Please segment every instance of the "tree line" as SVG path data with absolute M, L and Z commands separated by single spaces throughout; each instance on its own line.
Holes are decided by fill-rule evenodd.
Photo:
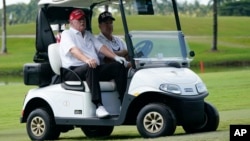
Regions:
M 21 3 L 15 4 L 7 6 L 6 7 L 6 16 L 7 24 L 11 25 L 12 24 L 20 24 L 34 22 L 38 11 L 37 0 L 31 0 L 29 4 Z M 223 16 L 250 16 L 250 0 L 217 0 L 218 2 L 218 15 Z M 186 1 L 178 4 L 179 12 L 182 15 L 201 17 L 202 16 L 212 16 L 213 14 L 213 1 L 215 0 L 210 0 L 208 4 L 206 5 L 201 4 L 198 0 L 197 0 L 193 3 L 189 3 Z M 170 6 L 168 0 L 160 0 L 165 2 L 164 3 L 160 3 L 156 5 L 156 13 L 159 14 L 163 15 L 172 14 L 170 10 L 168 9 L 172 6 Z M 2 8 L 0 11 L 1 15 L 2 13 Z M 156 2 L 158 0 L 152 0 Z
M 33 22 L 35 21 L 38 9 L 37 0 L 31 0 L 30 3 L 26 4 L 24 3 L 20 3 L 7 6 L 6 7 L 6 18 L 7 22 L 9 25 L 14 24 L 20 24 Z M 2 13 L 2 10 L 1 11 Z

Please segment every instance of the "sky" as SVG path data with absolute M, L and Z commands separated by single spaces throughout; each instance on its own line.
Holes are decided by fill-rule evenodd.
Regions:
M 31 1 L 29 0 L 5 0 L 7 6 L 8 5 L 20 3 L 26 3 L 27 4 Z M 0 7 L 1 9 L 3 4 L 2 0 L 0 0 Z
M 200 1 L 198 2 L 202 4 L 207 4 L 209 0 L 198 0 L 196 1 Z M 186 0 L 186 1 L 190 2 L 194 2 L 195 0 Z M 182 0 L 178 0 L 180 1 Z M 184 0 L 183 0 L 183 1 L 184 1 Z
M 4 0 L 6 1 L 6 5 L 8 5 L 20 3 L 26 3 L 27 4 L 31 1 L 29 0 Z M 198 0 L 199 2 L 203 4 L 207 4 L 209 0 Z M 196 0 L 187 0 L 185 1 L 191 2 L 194 2 Z M 0 8 L 2 8 L 2 1 L 0 1 Z M 183 1 L 181 0 L 176 0 L 179 1 Z M 184 2 L 185 0 L 183 0 Z

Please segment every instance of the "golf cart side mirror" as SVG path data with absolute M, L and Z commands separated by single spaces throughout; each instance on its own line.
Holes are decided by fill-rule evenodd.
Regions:
M 195 52 L 194 51 L 190 51 L 189 53 L 190 57 L 194 57 L 195 56 Z

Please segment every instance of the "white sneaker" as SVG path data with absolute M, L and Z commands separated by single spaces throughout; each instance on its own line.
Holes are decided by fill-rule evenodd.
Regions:
M 100 106 L 96 109 L 96 113 L 97 117 L 101 118 L 105 118 L 105 117 L 109 116 L 109 114 L 104 107 L 105 106 Z

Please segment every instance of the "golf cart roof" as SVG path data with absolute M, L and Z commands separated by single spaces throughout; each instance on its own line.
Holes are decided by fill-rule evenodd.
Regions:
M 89 7 L 94 4 L 99 4 L 103 5 L 113 2 L 117 2 L 120 0 L 39 0 L 38 5 L 41 6 L 47 5 L 50 6 L 67 7 Z

